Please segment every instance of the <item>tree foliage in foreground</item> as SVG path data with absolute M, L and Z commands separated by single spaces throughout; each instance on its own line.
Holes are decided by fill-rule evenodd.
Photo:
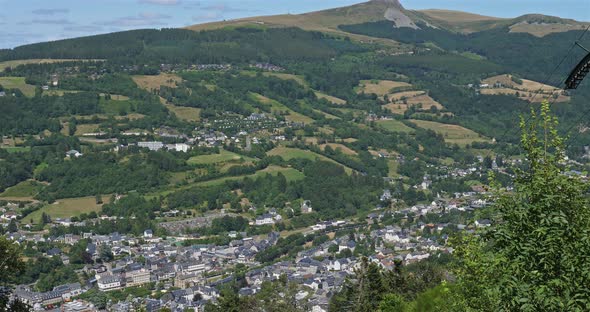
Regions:
M 587 195 L 589 185 L 577 176 L 567 174 L 568 170 L 565 164 L 564 142 L 557 132 L 557 120 L 551 116 L 548 103 L 543 103 L 540 116 L 533 113 L 530 123 L 520 122 L 523 133 L 521 141 L 530 167 L 526 170 L 518 172 L 513 192 L 499 192 L 496 201 L 498 215 L 497 226 L 476 236 L 465 238 L 457 246 L 457 255 L 463 260 L 458 271 L 459 286 L 467 306 L 471 309 L 479 311 L 587 311 L 590 307 L 590 207 Z
M 4 237 L 0 235 L 0 312 L 20 312 L 31 311 L 30 307 L 19 300 L 10 300 L 11 291 L 7 286 L 11 279 L 24 270 L 24 264 L 20 259 L 21 254 L 18 246 Z

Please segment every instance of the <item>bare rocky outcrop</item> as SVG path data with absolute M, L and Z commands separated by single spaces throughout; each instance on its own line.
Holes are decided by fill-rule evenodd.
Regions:
M 374 1 L 387 4 L 388 8 L 385 13 L 384 17 L 388 20 L 394 22 L 394 27 L 397 28 L 407 27 L 415 29 L 419 29 L 419 27 L 415 24 L 413 20 L 405 14 L 405 10 L 399 1 L 400 0 L 374 0 Z

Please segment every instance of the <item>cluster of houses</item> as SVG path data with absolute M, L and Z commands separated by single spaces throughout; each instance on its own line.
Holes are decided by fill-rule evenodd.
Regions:
M 284 68 L 279 66 L 268 63 L 257 63 L 251 66 L 265 71 L 276 72 L 280 72 L 285 70 Z
M 107 235 L 98 235 L 91 233 L 46 238 L 38 234 L 14 233 L 8 236 L 19 244 L 26 241 L 73 245 L 83 239 L 89 240 L 86 251 L 93 259 L 98 260 L 102 250 L 107 249 L 115 256 L 114 261 L 85 266 L 83 270 L 91 278 L 82 285 L 77 283 L 58 286 L 51 291 L 42 293 L 34 291 L 26 285 L 20 285 L 14 294 L 39 309 L 52 305 L 75 311 L 97 311 L 90 303 L 78 300 L 66 303 L 82 293 L 94 287 L 104 292 L 156 283 L 169 290 L 161 299 L 136 298 L 115 303 L 109 306 L 109 311 L 132 311 L 140 305 L 150 311 L 157 311 L 165 306 L 175 311 L 201 311 L 208 301 L 215 301 L 219 294 L 219 287 L 232 281 L 231 275 L 223 274 L 231 271 L 232 267 L 239 264 L 254 268 L 246 273 L 247 285 L 239 290 L 239 296 L 247 296 L 259 293 L 263 282 L 276 280 L 282 277 L 299 285 L 298 300 L 304 300 L 311 311 L 327 311 L 330 298 L 360 263 L 360 258 L 353 254 L 359 245 L 369 241 L 373 242 L 368 259 L 386 269 L 393 269 L 396 262 L 411 263 L 429 258 L 432 254 L 453 252 L 451 248 L 445 245 L 448 230 L 472 231 L 478 227 L 491 226 L 490 220 L 478 220 L 472 225 L 444 223 L 407 222 L 404 226 L 392 225 L 373 230 L 368 234 L 357 233 L 341 236 L 337 235 L 322 244 L 308 248 L 298 253 L 295 259 L 263 266 L 256 260 L 256 254 L 275 245 L 279 241 L 280 233 L 272 232 L 265 236 L 250 237 L 245 233 L 229 232 L 228 236 L 232 239 L 229 244 L 221 246 L 212 244 L 186 246 L 181 242 L 191 238 L 182 235 L 163 238 L 155 236 L 152 230 L 146 229 L 141 237 L 114 233 Z M 410 207 L 393 213 L 403 220 L 413 219 L 430 214 L 444 214 L 456 209 L 464 211 L 478 209 L 488 204 L 473 194 L 458 194 L 462 199 Z M 381 212 L 368 215 L 366 224 L 351 224 L 345 220 L 322 222 L 311 227 L 307 233 L 336 233 L 356 227 L 362 227 L 382 221 L 388 212 Z M 253 225 L 273 224 L 282 217 L 272 209 L 253 221 Z M 57 247 L 47 251 L 44 256 L 51 257 L 59 256 L 67 265 L 68 257 Z M 310 201 L 302 201 L 301 208 L 302 213 L 311 213 L 313 209 Z M 381 197 L 382 201 L 391 199 L 391 192 L 386 190 Z M 423 236 L 425 232 L 439 234 L 434 236 Z M 464 196 L 472 196 L 471 200 L 466 200 Z
M 214 63 L 210 64 L 188 64 L 190 65 L 182 64 L 160 64 L 159 68 L 161 72 L 176 72 L 188 70 L 197 70 L 202 71 L 206 70 L 219 71 L 224 71 L 231 70 L 234 66 L 231 64 L 217 64 Z M 280 72 L 286 70 L 279 66 L 268 63 L 257 63 L 249 66 L 266 71 L 275 72 Z M 134 67 L 124 68 L 128 71 L 135 71 L 139 70 L 140 66 L 132 66 Z

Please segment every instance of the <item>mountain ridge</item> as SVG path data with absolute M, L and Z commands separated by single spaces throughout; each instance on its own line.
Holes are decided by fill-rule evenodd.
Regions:
M 299 27 L 305 30 L 309 30 L 333 33 L 350 36 L 350 34 L 342 32 L 338 27 L 342 25 L 347 25 L 386 20 L 392 21 L 395 28 L 409 27 L 415 29 L 419 29 L 418 23 L 425 24 L 430 27 L 445 29 L 453 32 L 468 33 L 483 31 L 503 27 L 510 27 L 510 32 L 527 33 L 540 37 L 548 34 L 582 29 L 590 24 L 590 23 L 552 16 L 539 14 L 527 14 L 512 18 L 502 18 L 461 11 L 442 9 L 406 10 L 399 0 L 372 0 L 370 1 L 348 6 L 293 15 L 289 14 L 250 17 L 191 25 L 184 28 L 198 31 L 216 29 L 226 27 L 256 25 L 268 27 Z M 364 40 L 368 39 L 353 35 L 357 39 Z

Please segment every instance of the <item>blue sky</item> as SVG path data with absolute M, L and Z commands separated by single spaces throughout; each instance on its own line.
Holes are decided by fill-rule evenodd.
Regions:
M 363 2 L 360 0 L 173 0 L 0 0 L 0 48 L 10 48 L 23 44 L 140 28 L 180 27 L 199 23 L 250 16 L 266 15 L 290 13 L 295 14 Z M 501 17 L 513 17 L 528 13 L 540 13 L 590 21 L 590 0 L 491 0 L 486 1 L 476 0 L 404 0 L 403 5 L 409 9 L 440 8 L 465 11 Z

